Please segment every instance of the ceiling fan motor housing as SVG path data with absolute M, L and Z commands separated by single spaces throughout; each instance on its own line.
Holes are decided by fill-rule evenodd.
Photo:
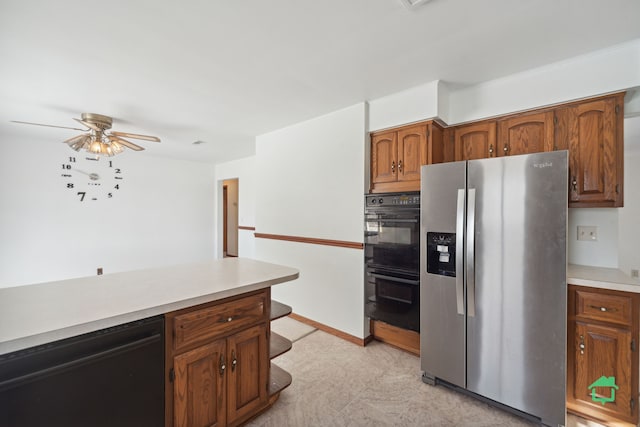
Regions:
M 93 113 L 82 113 L 81 116 L 82 121 L 85 121 L 91 123 L 100 128 L 104 130 L 110 129 L 112 125 L 112 119 L 111 117 Z

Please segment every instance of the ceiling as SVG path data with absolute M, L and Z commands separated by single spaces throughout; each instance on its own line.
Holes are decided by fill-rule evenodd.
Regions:
M 183 0 L 114 0 L 106 2 L 71 0 L 1 0 L 0 9 L 0 136 L 3 144 L 9 139 L 27 137 L 55 143 L 78 133 L 68 130 L 9 124 L 10 119 L 76 127 L 72 118 L 88 112 L 114 116 L 113 130 L 158 135 L 163 143 L 142 142 L 149 154 L 216 163 L 253 155 L 255 136 L 371 99 L 440 79 L 455 87 L 474 84 L 600 49 L 640 37 L 640 0 L 432 0 L 408 10 L 400 0 Z

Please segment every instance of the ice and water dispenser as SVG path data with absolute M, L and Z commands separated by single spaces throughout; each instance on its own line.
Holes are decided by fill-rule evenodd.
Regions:
M 428 232 L 426 245 L 427 247 L 427 272 L 433 274 L 454 277 L 456 276 L 455 264 L 456 254 L 456 233 L 450 233 Z

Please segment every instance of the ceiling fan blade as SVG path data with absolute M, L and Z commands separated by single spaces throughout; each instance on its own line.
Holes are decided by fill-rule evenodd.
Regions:
M 114 135 L 109 135 L 108 137 L 110 141 L 115 142 L 129 148 L 133 150 L 138 151 L 144 150 L 144 148 L 140 146 L 130 142 L 124 139 Z
M 52 125 L 51 125 L 36 123 L 20 121 L 15 121 L 13 120 L 9 122 L 11 122 L 20 124 L 24 124 L 40 126 L 47 127 L 59 128 L 75 130 L 82 131 L 86 131 L 86 129 L 75 128 L 71 127 Z
M 82 119 L 72 118 L 76 121 L 80 123 L 88 128 L 93 130 L 96 131 L 101 131 L 103 130 L 94 124 L 86 121 L 80 120 Z
M 126 137 L 136 139 L 144 140 L 148 141 L 159 142 L 161 141 L 158 137 L 146 135 L 136 134 L 124 132 L 120 132 L 112 131 L 111 134 L 118 137 Z
M 70 138 L 62 142 L 71 145 L 77 141 L 81 140 L 79 139 L 83 139 L 88 135 L 84 134 L 82 134 Z

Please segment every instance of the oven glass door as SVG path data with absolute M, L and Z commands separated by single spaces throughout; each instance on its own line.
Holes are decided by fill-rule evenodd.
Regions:
M 405 210 L 390 210 L 368 211 L 365 216 L 365 262 L 368 267 L 389 268 L 409 272 L 419 273 L 419 209 L 407 209 Z
M 419 282 L 419 274 L 407 274 L 394 271 L 372 268 L 368 268 L 366 274 L 366 287 L 367 301 L 365 307 L 366 315 L 373 319 L 380 320 L 384 322 L 410 330 L 419 331 Z

